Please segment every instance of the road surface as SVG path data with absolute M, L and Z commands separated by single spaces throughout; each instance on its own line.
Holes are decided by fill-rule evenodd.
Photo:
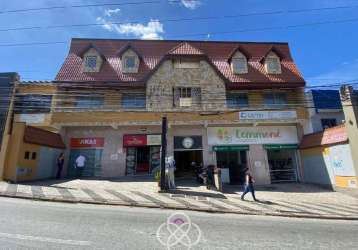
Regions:
M 168 217 L 177 211 L 168 210 L 77 204 L 54 203 L 14 199 L 0 198 L 0 249 L 167 249 L 157 240 L 157 230 L 166 221 Z M 308 249 L 357 249 L 358 243 L 358 221 L 335 221 L 311 219 L 303 219 L 222 214 L 216 214 L 193 212 L 184 212 L 190 217 L 191 221 L 199 227 L 202 234 L 199 243 L 191 249 Z M 187 235 L 185 229 L 181 231 L 182 235 L 198 238 L 199 234 L 195 226 Z M 164 243 L 172 233 L 160 231 L 159 235 Z M 171 242 L 180 239 L 180 235 L 176 234 L 177 238 L 171 238 Z M 188 249 L 182 246 L 173 249 Z M 189 239 L 184 237 L 180 240 Z

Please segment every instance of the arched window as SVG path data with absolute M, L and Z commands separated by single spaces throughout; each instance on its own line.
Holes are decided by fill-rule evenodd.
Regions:
M 281 72 L 281 65 L 280 58 L 273 52 L 271 52 L 266 56 L 265 61 L 265 68 L 267 73 L 270 74 L 280 74 Z
M 234 74 L 243 74 L 248 73 L 248 69 L 247 60 L 246 56 L 241 53 L 242 52 L 237 51 L 234 55 L 231 60 L 231 67 Z

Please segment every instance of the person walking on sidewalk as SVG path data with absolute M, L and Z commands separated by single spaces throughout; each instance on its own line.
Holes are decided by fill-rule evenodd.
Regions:
M 258 201 L 255 196 L 254 184 L 254 180 L 251 174 L 247 168 L 245 171 L 245 183 L 244 190 L 241 196 L 241 200 L 244 200 L 245 195 L 249 192 L 251 192 L 252 196 L 254 200 L 254 201 Z
M 61 177 L 61 173 L 63 168 L 64 162 L 64 153 L 60 153 L 59 157 L 57 159 L 57 170 L 56 179 L 60 179 Z

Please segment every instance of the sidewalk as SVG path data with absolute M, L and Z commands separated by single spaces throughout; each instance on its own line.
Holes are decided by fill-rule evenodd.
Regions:
M 262 215 L 338 219 L 351 219 L 358 220 L 358 198 L 341 192 L 333 192 L 313 185 L 293 184 L 279 184 L 262 187 L 257 187 L 256 197 L 261 201 L 253 202 L 250 193 L 245 197 L 245 201 L 240 200 L 241 188 L 237 186 L 226 186 L 223 193 L 210 190 L 193 183 L 179 182 L 177 190 L 167 193 L 158 193 L 157 183 L 149 179 L 137 178 L 125 178 L 114 180 L 55 180 L 43 181 L 21 184 L 9 184 L 5 182 L 0 182 L 0 196 L 23 198 L 50 201 L 58 201 L 65 202 L 135 206 L 157 208 L 180 209 L 214 212 Z

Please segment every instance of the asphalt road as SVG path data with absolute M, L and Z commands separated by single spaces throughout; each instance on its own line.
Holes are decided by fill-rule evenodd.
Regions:
M 167 249 L 157 240 L 157 229 L 164 223 L 170 215 L 176 212 L 172 210 L 150 209 L 77 204 L 52 203 L 13 199 L 0 198 L 0 249 Z M 202 234 L 199 243 L 191 249 L 307 249 L 357 249 L 358 243 L 358 221 L 336 221 L 271 217 L 230 215 L 226 214 L 213 214 L 193 212 L 184 212 L 190 217 L 191 221 L 199 227 Z M 159 234 L 163 242 L 167 242 L 168 236 L 178 236 L 170 238 L 173 244 L 180 239 L 183 243 L 195 242 L 199 235 L 197 227 L 193 225 L 189 233 L 185 233 L 188 227 L 177 227 L 183 231 L 178 230 L 173 234 L 174 230 L 170 234 L 164 226 Z M 188 249 L 177 245 L 174 249 Z

